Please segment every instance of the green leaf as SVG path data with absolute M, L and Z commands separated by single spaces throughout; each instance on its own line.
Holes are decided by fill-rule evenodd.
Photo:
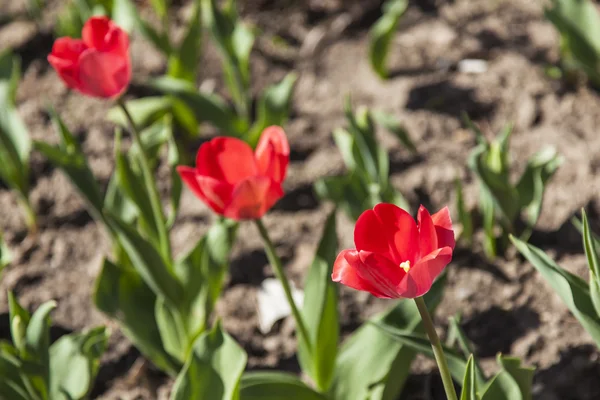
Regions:
M 472 347 L 468 339 L 464 333 L 460 326 L 459 320 L 459 316 L 457 315 L 449 318 L 448 338 L 447 342 L 449 347 L 453 347 L 453 343 L 454 341 L 458 342 L 458 345 L 465 358 L 466 357 L 470 357 L 473 353 Z M 473 367 L 476 378 L 478 382 L 484 382 L 485 376 L 476 359 L 473 359 Z
M 131 100 L 126 102 L 126 107 L 131 115 L 136 127 L 142 131 L 161 119 L 172 110 L 172 100 L 166 96 L 155 96 L 151 97 L 147 97 Z M 128 120 L 120 106 L 115 106 L 109 110 L 107 118 L 114 123 L 128 129 L 129 125 Z
M 296 80 L 297 82 L 298 75 L 292 72 L 287 74 L 285 78 L 279 82 L 266 88 L 262 94 L 258 102 L 257 116 L 256 121 L 247 135 L 247 140 L 253 147 L 257 144 L 263 130 L 269 126 L 274 125 L 283 126 L 287 121 L 289 114 L 291 100 Z
M 321 200 L 329 200 L 334 203 L 348 215 L 351 220 L 356 221 L 360 215 L 365 209 L 370 208 L 368 201 L 369 191 L 363 184 L 356 174 L 351 174 L 346 176 L 337 176 L 321 178 L 315 182 L 314 187 L 316 193 Z
M 373 117 L 376 122 L 382 125 L 390 132 L 395 135 L 404 146 L 413 154 L 417 153 L 417 150 L 406 129 L 394 115 L 381 111 L 373 111 Z
M 521 367 L 521 361 L 517 358 L 505 357 L 498 354 L 498 361 L 502 368 L 490 381 L 484 389 L 481 398 L 483 400 L 531 400 L 532 396 L 532 384 L 534 372 L 534 368 L 529 368 Z
M 157 247 L 159 242 L 158 235 L 158 229 L 150 201 L 150 196 L 145 185 L 143 183 L 143 179 L 140 171 L 134 171 L 132 164 L 121 151 L 121 146 L 120 133 L 115 134 L 115 155 L 116 167 L 115 171 L 118 188 L 137 209 L 136 213 L 140 219 L 140 232 L 144 233 Z
M 248 127 L 247 123 L 238 117 L 234 111 L 219 96 L 212 94 L 208 94 L 196 91 L 188 82 L 181 80 L 168 77 L 163 77 L 155 80 L 151 83 L 151 87 L 163 93 L 175 96 L 185 104 L 193 111 L 196 118 L 200 121 L 210 122 L 218 129 L 229 135 L 240 137 L 247 131 Z
M 590 283 L 589 283 L 591 299 L 598 315 L 600 316 L 600 263 L 598 257 L 598 253 L 597 242 L 593 236 L 593 234 L 590 229 L 588 219 L 585 210 L 582 209 L 582 232 L 584 248 L 585 253 L 588 260 L 588 266 L 590 270 Z
M 31 141 L 28 130 L 20 117 L 15 105 L 15 98 L 17 86 L 21 76 L 20 59 L 8 51 L 0 52 L 0 178 L 13 189 L 18 191 L 23 198 L 27 198 L 29 189 L 29 159 L 31 148 Z
M 330 393 L 334 400 L 394 400 L 398 398 L 402 390 L 404 383 L 410 372 L 410 367 L 415 355 L 415 351 L 408 347 L 404 346 L 372 323 L 366 323 L 353 333 L 351 337 L 342 345 L 337 358 L 333 383 Z M 420 323 L 421 319 L 415 304 L 407 300 L 401 300 L 387 312 L 378 315 L 371 319 L 372 322 L 380 323 L 413 332 L 420 331 Z M 441 276 L 434 283 L 431 290 L 424 296 L 432 311 L 440 302 L 445 281 L 445 276 Z
M 185 362 L 188 344 L 188 340 L 181 316 L 177 309 L 167 303 L 159 297 L 155 304 L 155 314 L 156 320 L 163 346 L 166 352 L 179 361 Z
M 112 0 L 112 9 L 111 18 L 114 22 L 116 24 L 127 32 L 131 34 L 138 25 L 139 21 L 139 17 L 138 12 L 134 3 L 130 0 Z
M 160 32 L 155 29 L 152 25 L 140 18 L 138 21 L 138 29 L 144 37 L 148 40 L 159 50 L 166 55 L 170 55 L 173 51 L 169 37 L 167 32 Z
M 83 197 L 87 204 L 91 214 L 98 220 L 103 221 L 103 198 L 97 182 L 88 164 L 87 159 L 77 140 L 73 135 L 57 113 L 51 107 L 49 113 L 55 129 L 60 139 L 59 146 L 52 146 L 42 142 L 34 142 L 35 149 L 40 152 L 57 168 L 62 170 Z
M 369 110 L 365 108 L 361 108 L 354 114 L 350 97 L 346 97 L 344 108 L 344 112 L 349 125 L 348 130 L 351 134 L 354 140 L 356 148 L 353 152 L 355 154 L 355 158 L 361 161 L 356 163 L 361 167 L 357 171 L 366 173 L 370 180 L 376 182 L 379 176 L 376 159 L 378 150 L 378 145 L 375 135 L 374 126 L 370 116 Z
M 109 219 L 110 223 L 117 235 L 120 243 L 131 260 L 133 266 L 147 284 L 157 296 L 162 296 L 171 303 L 171 305 L 177 306 L 182 304 L 183 295 L 181 285 L 171 270 L 171 266 L 167 265 L 156 248 L 148 241 L 141 237 L 137 231 L 117 217 L 111 215 Z
M 218 7 L 216 0 L 201 0 L 203 23 L 210 30 L 224 58 L 223 63 L 223 68 L 225 80 L 239 115 L 247 119 L 249 107 L 249 97 L 250 53 L 254 43 L 254 34 L 238 17 L 235 2 L 229 2 L 222 8 Z
M 553 0 L 553 7 L 545 9 L 545 15 L 548 20 L 553 23 L 561 35 L 561 51 L 563 59 L 563 66 L 567 69 L 574 67 L 583 70 L 596 85 L 600 84 L 600 74 L 598 70 L 598 63 L 600 59 L 600 41 L 597 37 L 600 33 L 600 17 L 594 4 L 587 0 Z
M 243 374 L 241 382 L 240 400 L 329 400 L 327 397 L 313 390 L 295 376 L 291 374 L 282 372 L 251 372 Z
M 226 333 L 222 329 L 218 322 L 214 329 L 201 335 L 195 342 L 193 351 L 176 380 L 171 395 L 171 400 L 239 400 L 239 386 L 241 377 L 246 365 L 247 356 L 243 349 Z
M 462 227 L 460 235 L 461 239 L 462 237 L 469 245 L 472 241 L 473 237 L 473 225 L 471 213 L 468 211 L 464 201 L 464 197 L 463 192 L 461 179 L 457 177 L 455 180 L 456 200 L 456 207 L 458 211 L 459 221 Z
M 50 313 L 56 306 L 56 302 L 52 301 L 48 301 L 40 306 L 33 314 L 26 328 L 25 339 L 25 353 L 22 358 L 26 361 L 32 362 L 37 372 L 34 374 L 28 374 L 32 385 L 38 393 L 41 393 L 41 398 L 47 398 L 49 387 L 50 361 L 49 361 L 50 331 Z
M 385 324 L 377 323 L 377 327 L 395 339 L 402 344 L 433 359 L 434 357 L 433 351 L 429 340 L 426 335 L 413 333 L 409 331 L 395 328 Z M 456 381 L 461 382 L 463 379 L 467 370 L 467 360 L 462 354 L 446 346 L 443 346 L 444 355 L 445 355 L 451 375 Z M 483 382 L 477 382 L 479 383 L 483 384 Z
M 155 308 L 156 296 L 135 270 L 130 267 L 118 266 L 105 259 L 100 274 L 97 279 L 94 294 L 94 303 L 100 310 L 112 318 L 118 321 L 124 333 L 146 357 L 154 363 L 157 367 L 171 375 L 175 375 L 180 367 L 174 359 L 164 350 L 155 316 Z
M 384 80 L 388 77 L 386 62 L 393 34 L 395 31 L 401 16 L 403 15 L 408 6 L 408 0 L 388 0 L 384 5 L 383 15 L 375 22 L 370 31 L 370 38 L 369 57 L 371 65 L 375 72 Z
M 527 166 L 516 187 L 518 193 L 520 209 L 524 210 L 526 218 L 525 219 L 529 226 L 534 226 L 538 219 L 541 211 L 543 196 L 546 185 L 548 181 L 562 162 L 562 158 L 558 156 L 555 150 L 551 148 L 547 148 L 535 154 L 528 162 Z
M 87 397 L 93 386 L 100 364 L 100 358 L 107 347 L 108 335 L 104 327 L 99 327 L 85 333 L 64 335 L 55 342 L 50 348 L 50 398 L 58 400 L 83 399 Z
M 182 180 L 177 171 L 177 166 L 184 164 L 182 154 L 186 154 L 182 144 L 178 143 L 174 134 L 173 123 L 172 119 L 168 118 L 168 121 L 165 121 L 165 130 L 167 131 L 168 141 L 167 161 L 171 171 L 171 184 L 169 208 L 166 224 L 170 229 L 176 220 L 180 204 L 180 201 L 183 188 Z
M 169 0 L 150 0 L 150 2 L 153 8 L 157 14 L 160 18 L 165 18 L 167 15 L 169 4 Z
M 133 224 L 138 216 L 138 209 L 132 201 L 127 197 L 122 189 L 118 184 L 118 178 L 115 170 L 109 180 L 104 200 L 104 208 L 110 211 L 111 214 L 118 216 L 121 220 L 130 224 Z M 109 230 L 112 232 L 112 227 L 107 224 Z
M 228 264 L 229 256 L 234 239 L 237 225 L 231 221 L 223 219 L 213 225 L 207 234 L 201 238 L 194 248 L 175 263 L 175 271 L 179 279 L 183 283 L 184 301 L 182 312 L 191 347 L 192 341 L 205 329 L 214 306 L 221 293 Z
M 13 259 L 13 256 L 1 232 L 0 233 L 0 277 L 1 279 L 3 269 L 11 263 Z
M 326 392 L 332 381 L 338 347 L 339 333 L 339 318 L 337 309 L 338 285 L 331 280 L 333 266 L 337 253 L 338 243 L 336 229 L 336 213 L 334 209 L 327 218 L 319 246 L 305 282 L 304 302 L 302 313 L 309 333 L 312 350 L 305 347 L 304 341 L 300 341 L 298 350 L 300 363 L 302 367 L 315 383 L 321 392 Z
M 466 368 L 464 376 L 461 395 L 460 400 L 479 400 L 479 397 L 477 395 L 477 380 L 475 374 L 474 362 L 474 358 L 472 354 L 471 354 L 467 362 Z
M 568 308 L 579 321 L 583 327 L 591 336 L 598 346 L 600 346 L 600 319 L 591 299 L 589 285 L 576 275 L 572 274 L 560 267 L 541 250 L 516 238 L 511 235 L 511 240 L 520 252 L 540 273 L 553 289 L 560 297 Z
M 174 51 L 170 55 L 167 75 L 188 81 L 193 84 L 196 84 L 198 64 L 201 51 L 202 35 L 200 0 L 196 0 L 194 4 L 195 8 L 185 34 L 179 47 Z
M 30 320 L 31 316 L 18 302 L 12 291 L 8 291 L 9 316 L 11 333 L 12 340 L 16 349 L 17 349 L 23 357 L 26 352 L 26 344 L 25 340 L 26 330 Z
M 36 393 L 28 393 L 27 385 L 20 375 L 22 364 L 18 357 L 17 351 L 5 341 L 0 341 L 0 398 L 13 400 L 30 400 L 35 399 Z

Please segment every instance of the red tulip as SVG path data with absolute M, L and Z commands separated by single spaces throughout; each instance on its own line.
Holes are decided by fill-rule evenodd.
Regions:
M 48 56 L 48 60 L 68 87 L 75 89 L 86 95 L 103 98 L 112 98 L 117 97 L 125 91 L 131 79 L 131 64 L 129 54 L 129 41 L 127 33 L 117 26 L 108 17 L 98 16 L 89 18 L 82 29 L 82 39 L 75 39 L 68 37 L 58 38 L 54 43 L 51 54 Z
M 193 193 L 219 214 L 235 220 L 250 219 L 257 219 L 263 216 L 283 195 L 282 183 L 286 174 L 290 149 L 285 133 L 281 127 L 271 126 L 264 130 L 255 151 L 244 141 L 229 137 L 217 137 L 202 145 L 198 151 L 196 159 L 196 168 L 180 166 L 177 169 L 182 179 Z
M 409 213 L 394 205 L 382 203 L 375 206 L 373 210 L 367 210 L 359 218 L 355 226 L 354 235 L 356 250 L 344 250 L 338 256 L 334 264 L 332 280 L 358 290 L 367 291 L 380 298 L 413 298 L 421 296 L 428 292 L 434 280 L 451 260 L 455 242 L 452 224 L 447 207 L 432 215 L 422 206 L 418 210 L 418 225 Z

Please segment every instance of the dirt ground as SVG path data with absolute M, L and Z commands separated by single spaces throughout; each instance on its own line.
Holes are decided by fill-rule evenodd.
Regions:
M 527 157 L 545 145 L 554 145 L 565 159 L 546 192 L 542 216 L 530 242 L 548 251 L 563 266 L 585 277 L 587 268 L 580 239 L 568 220 L 582 207 L 588 208 L 595 231 L 600 232 L 599 178 L 595 176 L 600 168 L 600 138 L 596 131 L 600 117 L 600 97 L 586 86 L 570 87 L 546 77 L 544 67 L 557 61 L 557 34 L 544 19 L 540 2 L 513 0 L 413 1 L 394 39 L 389 60 L 394 78 L 382 83 L 370 69 L 367 58 L 368 28 L 378 16 L 379 1 L 307 0 L 239 0 L 245 20 L 259 26 L 266 35 L 277 35 L 288 41 L 289 47 L 273 47 L 270 40 L 259 40 L 252 58 L 253 90 L 257 92 L 293 69 L 299 73 L 291 117 L 287 126 L 293 157 L 285 187 L 287 194 L 265 220 L 283 258 L 289 275 L 301 287 L 330 205 L 318 203 L 310 187 L 317 178 L 343 172 L 343 164 L 330 135 L 334 128 L 343 125 L 342 100 L 350 92 L 354 103 L 392 112 L 403 121 L 417 146 L 419 155 L 414 156 L 382 131 L 381 138 L 390 150 L 393 182 L 407 196 L 414 210 L 421 203 L 434 210 L 449 204 L 455 217 L 453 182 L 456 175 L 464 178 L 468 203 L 476 203 L 476 184 L 464 161 L 476 142 L 460 122 L 460 112 L 465 111 L 490 134 L 509 122 L 516 124 L 511 149 L 516 171 L 523 169 Z M 30 309 L 51 298 L 59 302 L 53 317 L 53 336 L 107 322 L 114 331 L 93 394 L 100 399 L 166 399 L 172 382 L 145 362 L 114 325 L 92 306 L 91 292 L 109 242 L 99 226 L 93 222 L 68 180 L 38 154 L 33 155 L 32 200 L 40 218 L 40 235 L 34 240 L 28 236 L 14 197 L 5 187 L 0 188 L 0 225 L 16 258 L 0 282 L 0 338 L 10 338 L 5 290 L 13 290 L 24 305 Z M 459 248 L 449 269 L 448 284 L 435 321 L 444 328 L 448 317 L 460 311 L 465 330 L 486 370 L 494 371 L 496 352 L 515 354 L 537 368 L 534 390 L 536 400 L 600 399 L 600 354 L 589 337 L 532 267 L 513 252 L 493 263 L 486 261 L 478 244 L 473 249 Z M 51 102 L 80 140 L 96 175 L 105 186 L 112 171 L 112 125 L 104 119 L 110 103 L 87 98 L 66 89 L 45 60 L 52 46 L 52 22 L 64 1 L 49 0 L 41 25 L 18 18 L 0 24 L 0 50 L 11 46 L 23 59 L 23 79 L 18 92 L 18 108 L 34 138 L 57 142 L 45 106 Z M 292 320 L 284 320 L 265 336 L 258 329 L 255 298 L 260 282 L 272 275 L 253 224 L 242 224 L 225 291 L 217 308 L 226 328 L 249 353 L 249 369 L 282 369 L 298 372 Z M 186 251 L 206 229 L 214 217 L 188 192 L 184 193 L 178 224 L 171 234 L 176 253 Z M 362 293 L 343 289 L 341 304 L 343 328 L 347 334 L 369 316 L 390 304 Z M 431 399 L 444 398 L 432 363 L 419 356 L 402 399 Z M 134 82 L 139 83 L 166 70 L 164 60 L 149 44 L 133 38 Z M 199 74 L 223 92 L 218 54 L 212 47 L 206 47 Z M 464 58 L 486 59 L 488 70 L 480 75 L 457 72 L 457 63 Z M 0 16 L 22 14 L 26 1 L 0 0 Z M 338 230 L 343 247 L 352 247 L 352 224 L 341 217 Z M 173 4 L 174 21 L 182 21 L 190 12 L 188 0 Z

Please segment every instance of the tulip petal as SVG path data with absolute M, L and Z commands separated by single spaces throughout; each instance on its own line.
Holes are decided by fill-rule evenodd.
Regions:
M 51 54 L 48 57 L 48 61 L 53 67 L 68 87 L 74 88 L 78 86 L 78 60 L 81 54 L 85 51 L 87 47 L 81 39 L 73 39 L 68 37 L 64 37 L 56 40 L 53 45 Z
M 355 227 L 354 238 L 357 249 L 379 253 L 386 255 L 393 261 L 398 264 L 407 261 L 414 263 L 419 253 L 419 241 L 417 225 L 411 215 L 404 210 L 392 204 L 380 203 L 375 206 L 373 210 L 366 210 L 359 218 Z
M 85 94 L 97 97 L 111 98 L 116 97 L 123 93 L 129 84 L 131 77 L 131 70 L 130 63 L 128 58 L 124 58 L 117 54 L 101 52 L 93 49 L 87 49 L 81 56 L 79 62 L 79 86 L 76 88 Z
M 419 243 L 420 257 L 425 256 L 429 254 L 434 250 L 438 249 L 438 241 L 437 236 L 436 229 L 434 225 L 430 214 L 426 208 L 421 205 L 418 211 L 418 221 L 419 239 Z
M 261 217 L 268 210 L 264 207 L 271 185 L 271 180 L 266 177 L 252 177 L 242 181 L 234 187 L 230 203 L 226 205 L 224 212 L 225 216 L 234 220 L 257 219 Z
M 93 16 L 87 20 L 82 29 L 82 38 L 84 42 L 88 47 L 103 51 L 105 50 L 107 35 L 113 24 L 109 18 L 105 16 Z
M 185 166 L 180 166 L 176 168 L 182 180 L 192 192 L 218 214 L 222 214 L 226 203 L 230 201 L 233 188 L 232 186 L 223 182 L 220 182 L 208 177 L 199 176 L 195 169 Z
M 390 250 L 390 238 L 393 236 L 385 230 L 383 225 L 373 210 L 365 210 L 359 217 L 355 225 L 354 234 L 354 240 L 357 250 L 374 252 L 384 254 L 388 254 Z
M 259 173 L 269 177 L 281 183 L 285 178 L 289 161 L 290 148 L 284 130 L 278 126 L 270 126 L 263 131 L 260 139 L 255 151 L 255 155 Z
M 382 298 L 398 298 L 396 287 L 405 275 L 404 271 L 389 260 L 379 254 L 355 250 L 344 250 L 337 257 L 333 267 L 332 280 L 343 284 L 354 289 L 369 292 L 375 296 Z
M 251 147 L 245 142 L 237 138 L 225 137 L 217 137 L 202 145 L 197 153 L 196 162 L 196 167 L 199 174 L 204 176 L 208 176 L 218 180 L 223 180 L 234 185 L 239 183 L 250 176 L 256 175 L 257 171 L 256 163 L 254 157 Z
M 409 270 L 405 278 L 398 287 L 398 292 L 401 297 L 408 298 L 420 297 L 429 291 L 434 281 L 452 259 L 452 249 L 449 247 L 443 247 L 432 252 L 421 259 Z
M 436 229 L 438 244 L 439 247 L 443 247 L 447 246 L 454 249 L 455 245 L 455 238 L 451 220 L 449 212 L 448 207 L 445 207 L 439 211 L 431 216 L 434 225 Z

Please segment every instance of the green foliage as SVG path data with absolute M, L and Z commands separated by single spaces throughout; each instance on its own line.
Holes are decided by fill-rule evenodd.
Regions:
M 375 125 L 370 111 L 366 109 L 361 109 L 354 114 L 348 97 L 345 104 L 345 114 L 348 125 L 347 129 L 339 128 L 333 132 L 334 139 L 348 171 L 346 175 L 322 178 L 315 183 L 315 192 L 323 199 L 331 200 L 354 220 L 366 209 L 371 208 L 376 204 L 382 202 L 393 203 L 407 210 L 408 205 L 402 194 L 391 185 L 389 174 L 389 157 L 387 151 L 377 140 L 375 132 Z M 387 113 L 377 112 L 374 119 L 379 122 L 398 137 L 414 153 L 415 148 L 400 123 Z
M 471 214 L 467 208 L 465 204 L 463 192 L 462 183 L 460 179 L 456 177 L 455 181 L 456 199 L 456 208 L 458 211 L 458 218 L 461 228 L 459 235 L 459 239 L 460 238 L 464 239 L 469 245 L 472 243 L 473 231 L 473 219 Z
M 99 309 L 119 322 L 125 333 L 148 358 L 167 373 L 174 375 L 188 358 L 196 338 L 205 331 L 215 303 L 221 291 L 228 262 L 228 255 L 233 241 L 236 225 L 225 220 L 215 224 L 190 252 L 180 259 L 168 264 L 161 257 L 153 245 L 115 217 L 111 217 L 113 228 L 126 255 L 118 264 L 106 260 L 97 282 L 94 300 Z
M 0 179 L 10 187 L 17 195 L 22 207 L 26 222 L 30 230 L 36 230 L 36 217 L 29 201 L 29 177 L 30 173 L 29 160 L 32 145 L 29 133 L 16 108 L 16 93 L 21 74 L 20 59 L 8 50 L 0 52 Z
M 4 239 L 4 237 L 1 231 L 0 232 L 0 276 L 1 278 L 3 269 L 11 263 L 13 258 L 12 253 Z
M 464 334 L 460 328 L 457 319 L 452 319 L 451 325 L 456 342 L 460 344 L 461 350 L 456 350 L 452 347 L 444 346 L 444 352 L 450 372 L 454 380 L 464 383 L 460 400 L 531 400 L 534 369 L 521 366 L 521 360 L 513 357 L 508 357 L 498 354 L 497 359 L 500 369 L 497 373 L 490 378 L 486 378 L 470 350 L 470 345 Z M 377 327 L 383 332 L 403 345 L 427 356 L 433 359 L 434 355 L 428 338 L 424 335 L 401 329 L 396 328 L 384 323 L 376 323 Z
M 305 283 L 304 302 L 302 313 L 310 335 L 311 349 L 306 348 L 303 342 L 299 340 L 299 358 L 302 368 L 316 384 L 320 391 L 325 392 L 329 389 L 333 375 L 338 347 L 339 333 L 339 319 L 337 307 L 338 291 L 338 284 L 330 280 L 333 266 L 337 253 L 338 243 L 336 229 L 336 215 L 334 210 L 327 219 L 321 240 Z
M 228 1 L 223 7 L 219 7 L 216 0 L 200 0 L 202 5 L 202 16 L 204 24 L 211 33 L 214 40 L 220 50 L 223 57 L 223 69 L 227 86 L 234 102 L 237 113 L 240 117 L 248 120 L 250 116 L 250 55 L 255 39 L 252 30 L 241 21 L 237 12 L 236 1 Z
M 241 382 L 240 400 L 281 400 L 285 399 L 294 400 L 327 400 L 327 397 L 313 390 L 295 376 L 284 372 L 251 372 L 243 375 Z
M 370 31 L 370 40 L 369 57 L 372 68 L 382 79 L 388 78 L 388 71 L 386 65 L 386 61 L 388 56 L 390 45 L 400 19 L 408 7 L 408 0 L 387 0 L 383 6 L 383 14 L 372 27 Z
M 108 335 L 103 327 L 95 328 L 83 333 L 66 334 L 50 346 L 50 313 L 57 305 L 52 301 L 45 303 L 32 315 L 21 307 L 13 295 L 9 292 L 9 317 L 13 344 L 0 340 L 0 398 L 20 400 L 76 400 L 87 399 L 99 368 L 100 359 L 107 345 Z
M 478 143 L 469 156 L 468 165 L 478 178 L 480 190 L 479 206 L 483 217 L 483 224 L 485 235 L 484 249 L 488 258 L 494 258 L 497 254 L 496 235 L 495 231 L 497 227 L 501 230 L 501 239 L 506 242 L 509 234 L 516 234 L 517 221 L 522 218 L 527 228 L 519 233 L 524 238 L 529 235 L 541 212 L 544 190 L 549 180 L 563 161 L 553 148 L 546 148 L 535 154 L 528 160 L 526 168 L 516 183 L 510 181 L 509 142 L 512 128 L 508 125 L 494 141 L 488 141 L 481 132 L 469 119 L 465 118 L 468 125 L 476 135 Z
M 384 331 L 379 328 L 374 324 L 381 324 L 408 332 L 421 332 L 421 318 L 414 302 L 407 300 L 401 300 L 388 311 L 374 317 L 353 333 L 342 346 L 338 354 L 333 382 L 330 392 L 330 397 L 335 400 L 392 400 L 398 398 L 410 371 L 410 366 L 415 356 L 415 350 L 401 343 Z M 424 296 L 431 310 L 435 309 L 441 300 L 443 287 L 445 282 L 445 275 L 442 275 L 433 285 L 430 291 Z
M 243 349 L 227 334 L 221 328 L 220 324 L 218 323 L 211 331 L 203 334 L 195 341 L 191 355 L 176 379 L 171 395 L 171 400 L 235 400 L 240 399 L 239 390 L 240 380 L 246 365 L 247 357 Z
M 554 26 L 560 34 L 561 67 L 566 78 L 571 79 L 578 73 L 583 72 L 594 86 L 600 86 L 600 15 L 594 3 L 589 0 L 552 0 L 552 7 L 545 8 L 545 16 Z
M 589 284 L 579 277 L 558 266 L 550 257 L 541 250 L 514 237 L 510 237 L 519 251 L 540 273 L 560 297 L 571 312 L 579 321 L 585 330 L 590 334 L 596 345 L 600 347 L 600 317 L 595 306 L 595 302 L 592 298 L 592 291 Z M 593 276 L 596 267 L 594 254 L 596 243 L 594 239 L 590 240 L 590 233 L 589 228 L 585 228 L 584 239 L 584 246 L 590 262 L 590 272 L 592 276 L 592 286 L 596 281 Z M 584 216 L 584 228 L 587 224 L 587 220 Z

